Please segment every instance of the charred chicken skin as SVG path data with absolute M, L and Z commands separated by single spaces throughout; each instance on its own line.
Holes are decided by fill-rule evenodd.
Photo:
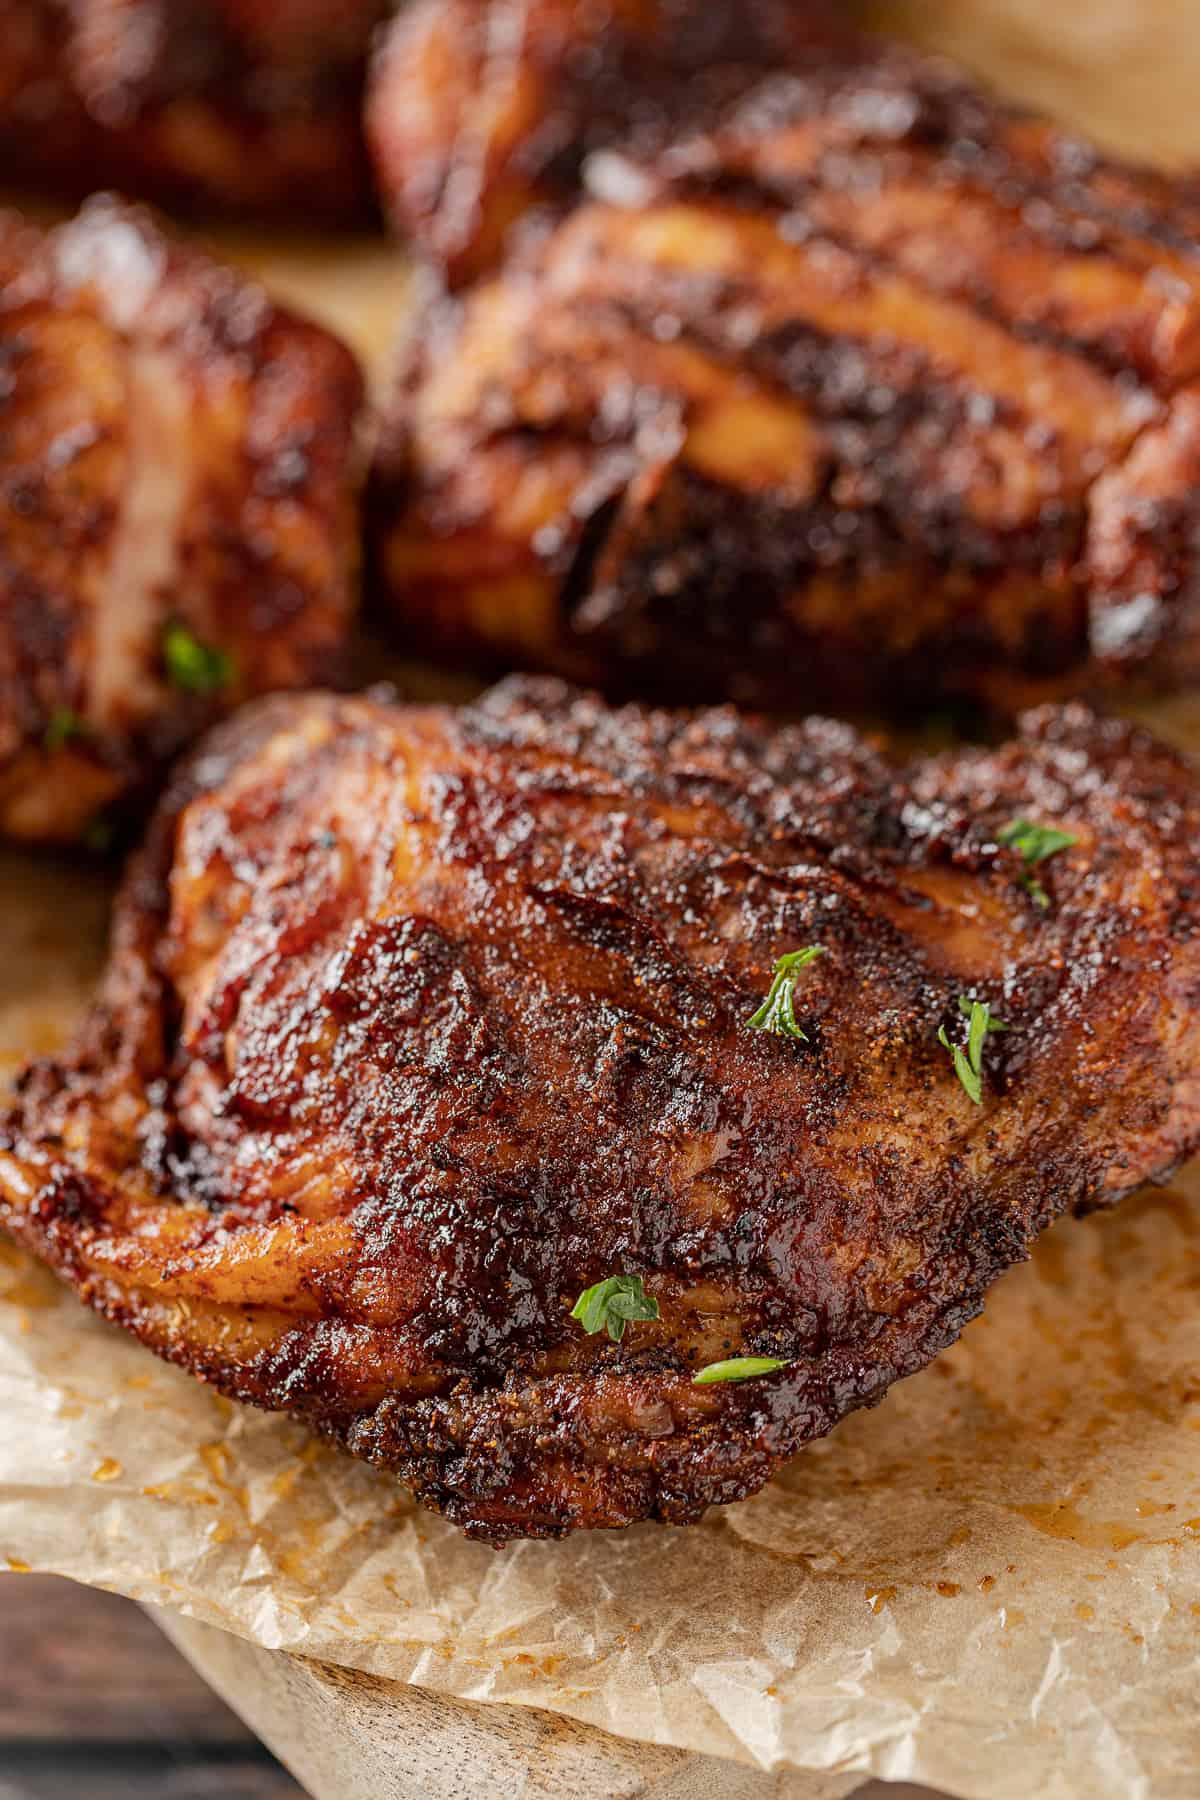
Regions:
M 109 184 L 171 205 L 346 224 L 371 216 L 372 187 L 360 121 L 369 35 L 385 10 L 385 0 L 290 0 L 285 6 L 258 0 L 10 0 L 0 0 L 0 27 L 6 31 L 0 65 L 0 149 L 4 176 L 82 194 Z
M 860 40 L 762 82 L 704 133 L 640 158 L 611 148 L 588 165 L 598 194 L 460 302 L 438 302 L 399 383 L 374 482 L 374 551 L 385 604 L 413 639 L 452 652 L 541 665 L 621 689 L 785 706 L 900 707 L 959 700 L 1003 709 L 1105 683 L 1192 681 L 1200 674 L 1197 469 L 1200 459 L 1200 218 L 1188 187 L 1101 160 L 1083 145 L 983 98 L 943 64 Z
M 1200 805 L 1192 769 L 1152 738 L 1078 708 L 1040 710 L 1003 749 L 958 751 L 897 771 L 846 727 L 818 721 L 774 731 L 734 712 L 615 711 L 558 683 L 525 678 L 460 711 L 318 695 L 267 700 L 220 728 L 177 779 L 125 884 L 101 1000 L 72 1052 L 29 1069 L 2 1133 L 0 1224 L 56 1267 L 95 1308 L 233 1397 L 295 1413 L 404 1482 L 473 1535 L 496 1541 L 655 1518 L 679 1523 L 758 1490 L 781 1460 L 927 1362 L 979 1311 L 988 1286 L 1059 1212 L 1109 1204 L 1187 1155 L 1200 1126 Z M 616 1280 L 625 1296 L 599 1330 L 594 1288 Z
M 499 260 L 510 228 L 530 214 L 569 205 L 578 196 L 584 162 L 590 153 L 618 143 L 645 152 L 660 149 L 699 120 L 719 115 L 769 72 L 821 53 L 845 35 L 831 7 L 785 0 L 485 0 L 419 0 L 400 11 L 376 56 L 368 89 L 367 128 L 379 189 L 397 229 L 425 249 L 457 285 Z
M 0 830 L 23 839 L 71 841 L 95 828 L 104 809 L 156 771 L 189 737 L 250 695 L 329 678 L 349 631 L 356 595 L 358 516 L 354 435 L 362 388 L 355 359 L 328 333 L 270 304 L 255 284 L 164 238 L 148 215 L 103 198 L 45 237 L 11 216 L 0 219 Z

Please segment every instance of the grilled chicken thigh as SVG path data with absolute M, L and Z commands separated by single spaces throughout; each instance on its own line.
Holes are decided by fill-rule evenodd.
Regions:
M 588 166 L 600 193 L 458 304 L 439 303 L 403 373 L 378 465 L 373 512 L 378 580 L 395 619 L 419 643 L 544 666 L 638 692 L 875 707 L 981 700 L 1000 709 L 1106 680 L 1192 680 L 1200 668 L 1195 469 L 1200 461 L 1200 216 L 1186 187 L 1102 160 L 1078 142 L 987 101 L 942 64 L 862 41 L 763 82 L 702 133 L 641 157 L 611 149 Z
M 593 0 L 418 0 L 400 11 L 375 59 L 368 91 L 367 126 L 379 188 L 397 228 L 427 250 L 457 284 L 497 261 L 512 225 L 533 211 L 558 208 L 577 197 L 583 163 L 591 152 L 618 143 L 648 152 L 726 108 L 770 71 L 824 51 L 844 34 L 832 9 L 812 0 Z
M 356 594 L 357 530 L 354 435 L 362 383 L 353 357 L 328 333 L 272 305 L 256 285 L 163 238 L 149 216 L 103 198 L 45 237 L 10 216 L 0 221 L 0 830 L 20 838 L 68 841 L 95 830 L 104 808 L 153 772 L 198 729 L 251 694 L 328 679 L 348 632 Z
M 394 708 L 368 698 L 274 697 L 221 728 L 177 779 L 119 900 L 110 970 L 96 1011 L 71 1054 L 30 1069 L 0 1139 L 0 1222 L 148 1345 L 241 1399 L 292 1411 L 401 1479 L 474 1535 L 495 1540 L 655 1518 L 679 1522 L 759 1489 L 780 1460 L 934 1356 L 978 1310 L 989 1285 L 1060 1211 L 1103 1205 L 1172 1168 L 1200 1136 L 1200 807 L 1193 770 L 1151 738 L 1077 708 L 1037 712 L 1003 749 L 959 751 L 897 772 L 846 727 L 818 721 L 774 731 L 733 712 L 616 711 L 555 683 L 518 680 L 465 710 Z
M 0 150 L 4 175 L 84 193 L 108 184 L 173 204 L 349 224 L 370 215 L 371 184 L 361 126 L 362 91 L 368 42 L 387 0 L 291 0 L 283 6 L 256 0 L 0 0 L 0 27 L 7 31 L 0 57 Z

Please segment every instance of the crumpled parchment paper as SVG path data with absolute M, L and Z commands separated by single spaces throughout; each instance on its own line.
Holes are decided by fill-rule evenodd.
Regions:
M 957 1348 L 805 1453 L 762 1495 L 687 1530 L 649 1528 L 489 1552 L 416 1507 L 394 1482 L 318 1444 L 294 1423 L 230 1406 L 87 1314 L 51 1278 L 0 1239 L 0 1568 L 52 1570 L 157 1603 L 254 1641 L 476 1701 L 528 1703 L 623 1735 L 771 1767 L 824 1771 L 834 1793 L 850 1771 L 923 1780 L 975 1800 L 1192 1800 L 1200 1749 L 1200 1169 L 1114 1212 L 1055 1228 L 1029 1265 L 1007 1276 Z M 0 855 L 0 1063 L 54 1045 L 82 1004 L 99 961 L 108 892 L 103 877 L 9 853 Z M 1187 0 L 1048 8 L 1021 0 L 914 0 L 892 11 L 960 44 L 968 14 L 983 23 L 979 44 L 1012 88 L 1024 60 L 1034 86 L 1049 80 L 1047 34 L 1062 30 L 1075 114 L 1128 144 L 1130 101 L 1113 99 L 1112 76 L 1131 28 L 1178 28 Z M 246 257 L 379 351 L 404 274 L 389 259 L 347 267 L 242 248 Z M 1180 55 L 1161 58 L 1162 106 L 1139 99 L 1148 146 L 1161 150 L 1186 37 Z M 1157 709 L 1156 723 L 1200 746 L 1196 704 Z

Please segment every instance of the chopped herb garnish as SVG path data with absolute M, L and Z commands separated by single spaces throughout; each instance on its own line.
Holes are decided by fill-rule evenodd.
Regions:
M 761 1356 L 741 1356 L 713 1363 L 700 1370 L 693 1378 L 694 1384 L 706 1384 L 744 1381 L 775 1372 L 779 1369 L 789 1366 L 787 1360 Z
M 586 1289 L 579 1297 L 571 1311 L 571 1316 L 579 1321 L 586 1333 L 593 1334 L 606 1329 L 612 1341 L 621 1342 L 628 1321 L 657 1320 L 660 1314 L 658 1301 L 645 1293 L 642 1277 L 634 1275 L 620 1275 L 608 1278 Z
M 1021 880 L 1021 884 L 1040 908 L 1045 909 L 1050 906 L 1050 898 L 1043 886 L 1031 872 L 1034 867 L 1048 858 L 1074 846 L 1078 841 L 1075 835 L 1050 827 L 1041 826 L 1023 817 L 1013 821 L 997 834 L 999 843 L 1019 850 L 1027 869 Z
M 951 1054 L 956 1072 L 963 1088 L 976 1105 L 982 1105 L 982 1065 L 985 1040 L 990 1033 L 1010 1029 L 1005 1022 L 991 1015 L 989 1003 L 959 996 L 959 1010 L 969 1021 L 966 1051 L 951 1042 L 944 1027 L 939 1028 L 938 1040 Z
M 86 726 L 79 714 L 67 707 L 60 707 L 51 714 L 43 735 L 43 747 L 49 753 L 53 753 L 65 745 L 69 740 L 86 734 Z
M 772 983 L 765 1000 L 747 1022 L 750 1028 L 807 1041 L 807 1035 L 795 1021 L 794 994 L 798 970 L 826 952 L 822 946 L 809 946 L 801 950 L 784 955 L 776 961 Z
M 113 824 L 103 816 L 97 816 L 83 829 L 81 841 L 88 850 L 98 854 L 104 854 L 112 849 L 115 839 L 115 832 Z
M 163 658 L 169 680 L 178 688 L 188 693 L 209 694 L 229 685 L 233 677 L 233 663 L 229 655 L 218 648 L 205 644 L 183 625 L 174 620 L 165 628 L 162 641 Z

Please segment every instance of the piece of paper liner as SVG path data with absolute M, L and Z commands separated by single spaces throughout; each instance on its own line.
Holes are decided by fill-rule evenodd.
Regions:
M 256 1642 L 477 1701 L 527 1703 L 630 1737 L 776 1768 L 916 1779 L 980 1800 L 1194 1795 L 1200 1745 L 1200 1168 L 1112 1213 L 1057 1226 L 1029 1264 L 1005 1278 L 957 1348 L 802 1454 L 767 1491 L 690 1529 L 643 1528 L 489 1551 L 417 1507 L 396 1482 L 313 1440 L 299 1424 L 229 1404 L 87 1313 L 54 1279 L 0 1238 L 0 1568 L 50 1570 L 166 1606 Z M 82 1001 L 99 954 L 106 895 L 100 880 L 10 855 L 0 859 L 0 1055 L 52 1043 Z
M 882 1793 L 877 1782 L 861 1789 L 859 1776 L 790 1771 L 767 1773 L 751 1765 L 613 1735 L 540 1707 L 467 1701 L 347 1668 L 268 1650 L 166 1608 L 146 1609 L 202 1676 L 285 1762 L 314 1800 L 460 1800 L 494 1794 L 509 1800 L 562 1800 L 563 1796 L 587 1796 L 589 1800 L 839 1800 L 854 1788 L 867 1800 Z M 939 1800 L 929 1788 L 887 1784 L 895 1800 Z

